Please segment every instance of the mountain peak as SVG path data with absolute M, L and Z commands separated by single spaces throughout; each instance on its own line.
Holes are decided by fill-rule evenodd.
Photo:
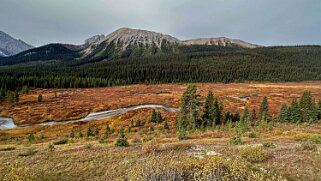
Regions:
M 122 47 L 125 48 L 130 45 L 142 45 L 144 46 L 155 45 L 160 48 L 164 42 L 171 44 L 177 44 L 181 41 L 169 35 L 164 34 L 151 31 L 144 30 L 138 29 L 125 28 L 121 28 L 117 30 L 108 35 L 107 34 L 106 40 L 109 42 L 113 42 L 117 44 L 120 43 L 124 46 Z
M 21 40 L 13 38 L 13 37 L 6 33 L 0 30 L 0 56 L 10 56 L 21 52 L 30 49 L 34 47 L 30 45 Z
M 244 48 L 254 48 L 263 47 L 260 45 L 253 44 L 237 39 L 232 39 L 224 37 L 219 37 L 217 38 L 203 38 L 187 40 L 183 41 L 183 44 L 186 45 L 210 45 L 223 46 L 227 46 L 231 45 L 238 46 Z

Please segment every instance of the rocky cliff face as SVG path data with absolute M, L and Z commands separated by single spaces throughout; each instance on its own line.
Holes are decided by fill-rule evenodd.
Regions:
M 5 33 L 1 31 L 0 32 L 0 56 L 9 56 L 14 55 L 23 51 L 33 48 L 34 47 L 26 43 L 21 40 L 18 40 Z

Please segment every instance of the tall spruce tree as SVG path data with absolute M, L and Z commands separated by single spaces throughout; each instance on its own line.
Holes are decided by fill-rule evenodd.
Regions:
M 251 122 L 251 124 L 255 123 L 257 120 L 257 116 L 255 108 L 252 109 L 252 110 L 250 122 Z
M 125 147 L 129 146 L 128 141 L 127 143 L 127 139 L 124 132 L 123 128 L 121 128 L 119 132 L 119 136 L 115 144 L 116 146 Z
M 214 106 L 215 102 L 214 97 L 212 91 L 209 91 L 204 105 L 202 118 L 201 125 L 197 125 L 204 128 L 214 124 L 215 122 L 215 108 Z
M 223 110 L 221 106 L 220 108 L 220 104 L 218 100 L 219 99 L 215 99 L 214 105 L 214 109 L 215 113 L 214 112 L 215 117 L 215 121 L 211 126 L 213 127 L 219 124 L 220 123 L 221 123 L 222 110 Z
M 291 105 L 289 109 L 288 110 L 289 121 L 293 123 L 299 123 L 303 121 L 302 116 L 300 108 L 298 103 L 296 99 L 293 99 L 291 103 Z
M 306 122 L 311 121 L 315 121 L 317 118 L 316 110 L 315 105 L 315 103 L 312 97 L 310 92 L 306 91 L 305 91 L 301 97 L 299 106 L 301 111 L 302 117 L 302 121 Z
M 288 114 L 288 109 L 286 104 L 282 104 L 279 110 L 278 117 L 278 121 L 281 122 L 286 122 L 290 121 L 287 119 L 289 119 Z
M 318 114 L 317 112 L 318 117 L 317 115 L 318 120 L 321 120 L 321 98 L 318 102 L 318 108 L 317 110 Z
M 241 120 L 241 121 L 245 121 L 246 119 L 250 117 L 247 103 L 245 106 Z
M 187 89 L 183 94 L 181 99 L 180 114 L 178 124 L 179 129 L 187 129 L 185 128 L 191 129 L 195 129 L 196 125 L 196 122 L 198 118 L 198 113 L 199 101 L 198 97 L 200 97 L 196 94 L 197 88 L 195 85 L 189 85 Z
M 155 122 L 153 123 L 157 122 L 157 114 L 155 110 L 153 110 L 150 122 Z
M 261 121 L 263 119 L 266 121 L 269 117 L 268 110 L 269 112 L 269 107 L 267 98 L 268 97 L 264 96 L 261 104 L 259 110 L 259 120 L 257 121 Z

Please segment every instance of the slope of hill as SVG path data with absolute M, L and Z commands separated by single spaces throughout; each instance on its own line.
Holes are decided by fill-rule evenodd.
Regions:
M 83 45 L 71 45 L 67 46 L 63 44 L 51 44 L 25 52 L 15 56 L 7 58 L 1 58 L 4 59 L 0 64 L 3 65 L 14 64 L 24 62 L 49 60 L 56 59 L 60 60 L 63 59 L 67 59 L 71 60 L 76 59 L 83 64 L 101 61 L 106 59 L 111 60 L 126 58 L 144 57 L 153 56 L 159 56 L 171 54 L 203 52 L 213 51 L 218 52 L 224 52 L 239 51 L 243 49 L 255 48 L 260 46 L 244 42 L 244 41 L 225 38 L 214 38 L 182 41 L 172 36 L 160 33 L 144 30 L 125 28 L 121 28 L 108 35 L 97 35 L 87 39 Z M 70 51 L 73 51 L 68 53 L 66 57 L 66 51 Z M 53 53 L 48 53 L 48 47 L 50 47 L 49 51 Z M 45 53 L 41 51 L 43 50 L 47 51 Z
M 9 56 L 14 55 L 23 51 L 33 48 L 34 47 L 26 43 L 21 40 L 18 40 L 5 33 L 2 31 L 0 31 L 0 56 Z
M 249 43 L 246 42 L 241 40 L 235 39 L 231 39 L 224 37 L 221 37 L 217 38 L 206 38 L 198 39 L 186 40 L 182 42 L 185 45 L 208 45 L 225 46 L 235 46 L 243 48 L 255 48 L 262 47 L 261 45 L 257 45 Z

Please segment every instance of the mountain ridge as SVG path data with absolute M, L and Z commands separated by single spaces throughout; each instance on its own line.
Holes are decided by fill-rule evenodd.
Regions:
M 10 35 L 0 30 L 0 56 L 11 56 L 27 50 L 33 48 L 35 48 L 34 47 L 19 39 L 14 38 Z

